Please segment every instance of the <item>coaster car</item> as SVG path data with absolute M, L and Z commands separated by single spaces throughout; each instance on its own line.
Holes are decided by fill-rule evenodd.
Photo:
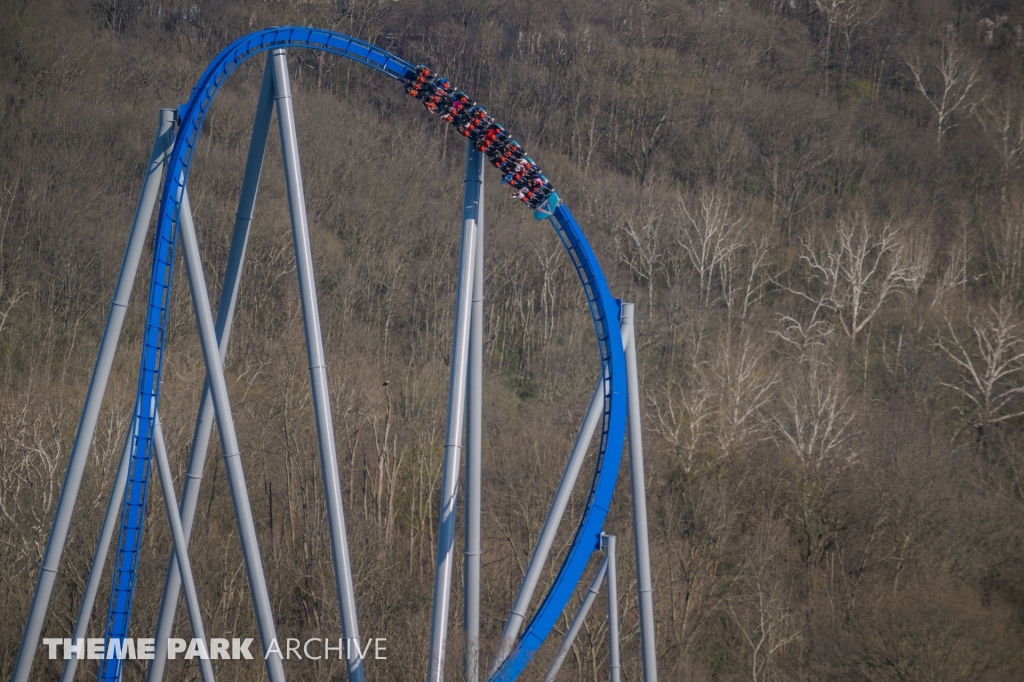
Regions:
M 493 121 L 493 120 L 482 107 L 476 106 L 471 109 L 469 119 L 461 133 L 465 136 L 476 140 L 481 131 L 486 129 Z
M 461 111 L 465 111 L 474 106 L 473 102 L 464 92 L 459 92 L 452 96 L 450 103 L 446 112 L 442 117 L 447 123 L 455 123 Z
M 432 74 L 428 67 L 424 65 L 418 65 L 415 70 L 415 75 L 406 91 L 411 97 L 418 97 L 424 87 L 430 79 Z
M 424 88 L 424 102 L 429 110 L 434 111 L 438 109 L 443 110 L 447 110 L 447 103 L 445 101 L 450 95 L 453 88 L 448 80 L 443 77 L 430 84 L 429 89 Z
M 489 156 L 501 146 L 507 138 L 504 128 L 498 124 L 491 124 L 477 142 L 476 146 L 477 150 L 489 155 Z
M 487 156 L 493 166 L 499 169 L 503 175 L 502 184 L 510 184 L 515 190 L 513 197 L 522 201 L 534 210 L 534 215 L 539 220 L 549 217 L 560 202 L 551 185 L 533 159 L 525 156 L 525 151 L 517 141 L 509 138 L 507 131 L 463 92 L 454 92 L 453 86 L 446 78 L 434 75 L 427 66 L 421 65 L 416 67 L 406 90 L 409 95 L 422 101 L 428 110 L 454 126 L 464 136 L 470 139 L 474 148 Z

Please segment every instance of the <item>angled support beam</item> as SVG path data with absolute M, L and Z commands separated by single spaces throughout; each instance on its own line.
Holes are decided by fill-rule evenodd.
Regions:
M 129 433 L 124 446 L 94 557 L 72 639 L 76 640 L 85 638 L 96 595 L 111 541 L 118 522 L 120 509 L 127 483 L 131 444 L 135 433 Z M 180 547 L 174 529 L 174 521 L 181 522 L 177 510 L 173 521 L 169 516 L 174 544 L 171 567 L 177 579 L 176 585 L 180 585 L 181 575 L 174 557 Z M 60 682 L 72 682 L 77 668 L 78 654 L 74 652 L 65 664 Z M 166 458 L 166 446 L 158 418 L 154 435 L 154 448 L 156 456 Z M 160 657 L 161 671 L 166 659 L 166 638 L 171 635 L 169 629 L 162 642 L 157 639 L 157 653 Z M 175 497 L 173 485 L 165 482 L 161 471 L 161 485 L 164 491 L 165 501 L 168 497 L 173 501 Z M 187 601 L 194 601 L 195 608 L 189 607 L 190 620 L 200 613 L 194 587 L 190 598 L 186 593 Z M 213 668 L 207 664 L 200 667 L 205 682 L 213 682 Z M 193 624 L 193 636 L 205 641 L 205 637 L 197 633 Z M 184 544 L 180 546 L 187 547 L 187 533 L 183 533 Z M 199 623 L 199 633 L 203 632 L 201 620 L 194 621 Z M 191 577 L 191 568 L 186 566 L 183 570 L 187 570 Z
M 477 232 L 472 187 L 476 183 L 467 181 L 472 178 L 471 155 L 467 161 L 467 178 L 460 252 L 453 343 L 450 365 L 449 401 L 445 453 L 443 469 L 438 542 L 433 601 L 431 639 L 428 666 L 428 682 L 444 682 L 444 662 L 451 593 L 456 515 L 457 493 L 466 403 L 471 305 Z
M 466 682 L 478 682 L 479 674 L 480 590 L 481 547 L 480 542 L 481 510 L 483 322 L 484 278 L 484 197 L 483 192 L 484 172 L 484 159 L 482 153 L 474 149 L 471 141 L 467 146 L 467 164 L 465 188 L 467 208 L 475 200 L 476 235 L 470 328 L 466 441 L 466 511 L 464 553 L 464 616 L 465 650 L 464 662 Z
M 69 529 L 71 516 L 80 486 L 128 304 L 155 204 L 159 193 L 161 176 L 174 139 L 175 112 L 171 109 L 161 109 L 158 129 L 110 308 L 99 347 L 95 364 L 50 533 L 13 675 L 12 682 L 28 682 L 34 657 Z M 119 499 L 115 507 L 120 510 Z
M 72 641 L 78 641 L 86 638 L 89 623 L 102 575 L 110 544 L 118 524 L 124 494 L 127 482 L 132 439 L 135 434 L 129 429 L 122 451 L 97 544 L 94 554 L 72 637 Z M 61 682 L 73 682 L 79 658 L 78 650 L 71 652 L 62 673 Z
M 503 632 L 490 674 L 494 675 L 510 653 L 527 614 L 533 594 L 540 579 L 545 564 L 592 439 L 603 415 L 605 389 L 602 381 L 597 385 L 544 525 L 540 534 L 514 605 Z
M 286 54 L 284 48 L 271 51 L 269 59 L 272 66 L 275 93 L 293 235 L 311 383 L 324 487 L 332 555 L 344 638 L 359 643 L 353 580 L 342 505 L 341 489 L 329 396 L 325 357 L 316 292 L 308 226 Z M 352 682 L 362 682 L 364 678 L 362 661 L 357 652 L 346 646 L 348 679 Z
M 211 387 L 226 470 L 245 564 L 268 675 L 271 682 L 285 682 L 281 654 L 268 655 L 269 648 L 277 636 L 245 480 L 226 382 L 215 330 L 198 244 L 186 193 L 182 198 L 182 208 L 179 227 L 189 284 L 204 358 Z
M 182 528 L 171 471 L 159 416 L 155 419 L 154 448 L 159 477 L 165 503 L 165 507 L 172 535 L 177 566 L 184 588 L 188 613 L 192 628 L 192 636 L 206 645 L 208 641 L 206 637 L 192 571 L 187 550 L 187 542 Z M 214 673 L 207 652 L 207 657 L 200 657 L 199 664 L 203 682 L 214 682 Z
M 601 584 L 605 579 L 608 563 L 607 555 L 600 565 L 584 599 L 566 634 L 554 659 L 543 679 L 543 682 L 553 682 L 581 627 L 600 589 Z
M 601 582 L 605 581 L 608 597 L 608 623 L 610 651 L 609 655 L 610 677 L 611 682 L 620 682 L 619 628 L 617 602 L 617 584 L 615 558 L 615 536 L 602 534 L 601 544 L 605 552 L 605 556 L 589 588 L 585 598 L 558 650 L 542 682 L 553 682 L 563 663 L 600 589 Z

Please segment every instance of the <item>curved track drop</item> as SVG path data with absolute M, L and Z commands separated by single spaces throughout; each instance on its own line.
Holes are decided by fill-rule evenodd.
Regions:
M 221 84 L 242 62 L 262 52 L 287 48 L 303 48 L 329 52 L 361 63 L 413 88 L 423 71 L 383 50 L 345 35 L 318 29 L 288 27 L 263 30 L 239 39 L 222 51 L 205 70 L 186 104 L 178 109 L 178 131 L 167 164 L 158 214 L 138 390 L 131 433 L 128 479 L 123 502 L 114 577 L 106 628 L 106 640 L 124 639 L 128 632 L 153 450 L 159 432 L 158 407 L 174 258 L 187 200 L 186 189 L 193 154 L 204 119 Z M 626 362 L 619 327 L 619 303 L 612 297 L 594 253 L 568 208 L 547 185 L 538 195 L 524 190 L 517 196 L 537 210 L 538 219 L 549 218 L 573 263 L 588 301 L 598 341 L 603 395 L 602 425 L 598 457 L 589 496 L 569 550 L 552 585 L 529 623 L 491 680 L 515 680 L 548 635 L 575 590 L 593 552 L 600 548 L 602 529 L 616 482 L 623 446 L 627 413 Z M 99 677 L 105 680 L 121 679 L 121 660 L 105 660 Z M 221 367 L 208 356 L 209 342 L 216 348 L 210 320 L 205 328 L 200 320 L 208 368 Z M 258 571 L 258 582 L 264 583 L 257 549 L 255 567 L 249 566 L 250 589 L 258 602 L 253 572 Z M 23 645 L 32 641 L 37 608 L 35 601 Z M 20 655 L 15 680 L 28 671 Z M 220 383 L 225 406 L 227 398 L 222 376 L 210 380 Z M 249 532 L 255 548 L 255 533 L 240 527 L 242 536 Z M 195 283 L 192 296 L 199 312 Z M 261 622 L 261 633 L 266 648 L 266 633 Z M 62 551 L 62 538 L 56 551 Z

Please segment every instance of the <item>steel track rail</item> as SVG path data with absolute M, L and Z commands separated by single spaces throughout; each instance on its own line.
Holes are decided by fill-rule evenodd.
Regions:
M 222 83 L 240 64 L 259 53 L 279 48 L 304 48 L 327 52 L 361 63 L 399 81 L 408 82 L 414 73 L 414 66 L 377 47 L 339 33 L 299 27 L 282 27 L 259 31 L 239 39 L 222 51 L 203 72 L 187 103 L 178 109 L 178 130 L 163 186 L 156 232 L 139 386 L 133 428 L 131 469 L 123 509 L 115 576 L 106 631 L 107 639 L 127 636 L 149 478 L 154 425 L 160 393 L 164 347 L 174 259 L 184 192 L 202 124 Z M 570 256 L 584 290 L 596 330 L 605 389 L 601 439 L 592 485 L 587 503 L 570 548 L 554 582 L 508 658 L 491 679 L 505 681 L 515 680 L 550 632 L 577 587 L 591 554 L 599 549 L 601 532 L 616 482 L 621 456 L 627 415 L 625 357 L 619 331 L 619 303 L 611 295 L 597 259 L 576 220 L 564 204 L 557 205 L 549 219 Z M 120 661 L 112 661 L 101 673 L 101 678 L 116 680 L 120 675 Z

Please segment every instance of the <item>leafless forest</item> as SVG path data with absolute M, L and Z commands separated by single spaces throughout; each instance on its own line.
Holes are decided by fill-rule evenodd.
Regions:
M 662 680 L 1024 681 L 1024 4 L 1018 0 L 107 0 L 4 0 L 0 5 L 0 652 L 0 678 L 10 676 L 157 120 L 157 108 L 180 105 L 210 58 L 239 35 L 271 25 L 313 25 L 349 33 L 437 69 L 487 107 L 529 149 L 581 221 L 616 295 L 636 302 L 660 669 Z M 403 682 L 425 676 L 465 143 L 388 80 L 337 58 L 295 51 L 290 60 L 362 634 L 388 638 L 387 661 L 368 661 L 370 679 Z M 596 379 L 598 356 L 584 297 L 559 242 L 487 172 L 483 654 L 492 653 Z M 277 132 L 269 151 L 226 369 L 280 637 L 340 637 Z M 43 636 L 69 637 L 135 395 L 146 276 L 139 277 Z M 213 296 L 218 295 L 263 62 L 256 58 L 228 82 L 206 121 L 189 190 Z M 213 446 L 192 541 L 192 560 L 209 636 L 257 636 L 223 465 Z M 160 410 L 180 491 L 204 370 L 183 271 L 179 261 Z M 171 541 L 158 486 L 153 484 L 133 619 L 137 637 L 152 631 Z M 606 529 L 619 535 L 624 680 L 640 680 L 639 640 L 626 469 Z M 562 680 L 606 680 L 608 648 L 603 594 L 562 671 Z M 338 662 L 288 661 L 291 680 L 344 679 Z M 219 663 L 221 680 L 265 679 L 258 661 Z M 455 598 L 448 679 L 461 679 L 460 601 Z M 539 680 L 557 643 L 548 643 L 524 679 Z M 60 668 L 40 651 L 35 679 L 55 680 Z M 168 679 L 198 680 L 198 668 L 178 660 Z M 91 633 L 102 633 L 106 585 L 96 606 Z M 569 511 L 580 509 L 589 481 L 581 481 Z M 126 666 L 126 680 L 142 680 L 142 662 Z M 189 637 L 182 606 L 176 632 Z

